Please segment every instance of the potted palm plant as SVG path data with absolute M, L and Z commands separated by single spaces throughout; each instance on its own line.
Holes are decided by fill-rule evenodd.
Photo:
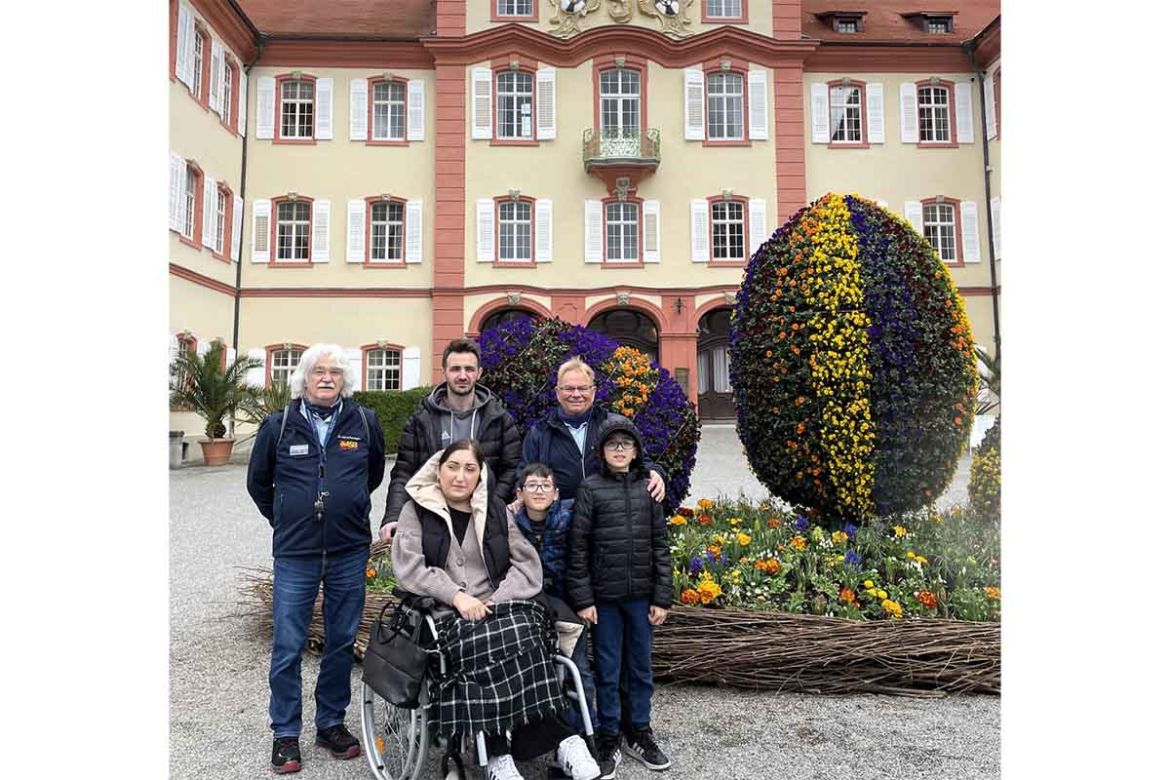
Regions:
M 223 465 L 229 458 L 235 441 L 227 435 L 226 419 L 234 419 L 237 409 L 249 405 L 257 392 L 245 382 L 247 370 L 261 366 L 261 361 L 247 356 L 239 356 L 229 364 L 226 359 L 224 344 L 214 341 L 202 356 L 195 351 L 180 351 L 171 366 L 171 404 L 194 410 L 205 422 L 205 440 L 200 441 L 206 465 Z

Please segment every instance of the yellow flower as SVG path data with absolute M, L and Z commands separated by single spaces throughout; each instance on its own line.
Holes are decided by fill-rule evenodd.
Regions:
M 714 502 L 709 499 L 705 498 L 698 499 L 697 505 L 699 509 L 706 510 L 713 508 Z
M 732 517 L 727 520 L 728 524 L 734 527 L 739 525 L 742 523 L 742 519 L 738 517 Z
M 791 540 L 791 544 L 795 549 L 799 550 L 803 550 L 807 546 L 807 542 L 802 535 L 796 535 Z
M 687 524 L 687 520 L 684 516 L 676 514 L 670 518 L 670 525 L 676 526 L 685 525 Z
M 876 589 L 876 596 L 882 599 L 888 599 L 888 594 L 885 590 L 881 589 Z
M 865 588 L 870 589 L 874 588 L 874 582 L 871 580 L 866 579 L 863 584 Z
M 697 588 L 701 603 L 705 605 L 709 604 L 723 594 L 722 590 L 720 586 L 709 579 L 700 582 Z
M 991 599 L 998 600 L 1001 598 L 1001 593 L 1000 588 L 993 586 L 988 586 L 984 589 L 987 597 Z
M 711 541 L 712 544 L 721 546 L 726 544 L 726 537 L 721 533 L 717 533 L 712 536 Z
M 882 600 L 882 607 L 884 611 L 896 618 L 902 618 L 902 607 L 897 603 L 887 599 Z
M 901 537 L 905 536 L 906 532 L 905 528 L 899 525 L 895 525 L 893 529 L 895 537 Z
M 748 545 L 752 540 L 751 536 L 747 534 L 741 532 L 737 534 L 736 540 L 740 546 L 744 546 Z
M 831 539 L 834 544 L 840 544 L 844 543 L 848 541 L 848 535 L 842 531 L 836 531 L 832 533 Z
M 928 562 L 927 558 L 920 556 L 915 556 L 915 560 L 917 563 L 924 564 L 928 563 Z

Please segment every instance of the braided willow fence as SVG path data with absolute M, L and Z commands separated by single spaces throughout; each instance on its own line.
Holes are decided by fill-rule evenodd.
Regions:
M 861 621 L 798 614 L 675 606 L 666 624 L 656 629 L 653 664 L 656 679 L 708 683 L 746 689 L 830 694 L 867 693 L 921 697 L 963 693 L 1000 693 L 1000 624 L 936 619 Z M 252 608 L 247 611 L 270 630 L 272 590 L 271 573 L 253 569 L 244 575 L 241 591 Z M 370 591 L 354 647 L 357 655 L 363 656 L 371 628 L 384 604 L 397 601 L 388 593 Z M 309 649 L 320 653 L 324 635 L 319 596 L 310 627 Z

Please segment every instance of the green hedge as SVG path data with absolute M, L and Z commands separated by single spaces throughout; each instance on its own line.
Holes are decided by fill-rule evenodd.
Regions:
M 401 435 L 408 418 L 418 408 L 419 402 L 433 390 L 432 386 L 424 386 L 404 391 L 354 391 L 354 398 L 357 402 L 374 410 L 378 416 L 384 433 L 387 455 L 396 454 Z

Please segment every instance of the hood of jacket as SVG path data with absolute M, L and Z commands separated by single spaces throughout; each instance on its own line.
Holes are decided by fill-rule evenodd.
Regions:
M 644 463 L 644 447 L 642 437 L 636 426 L 627 418 L 620 416 L 613 419 L 609 419 L 600 426 L 597 439 L 597 453 L 602 465 L 603 473 L 608 475 L 610 472 L 604 456 L 604 444 L 607 438 L 616 432 L 625 432 L 635 440 L 638 452 L 637 456 L 631 460 L 629 471 L 632 474 L 648 474 L 648 470 Z
M 447 504 L 439 483 L 439 461 L 443 452 L 435 452 L 408 481 L 405 488 L 407 494 L 421 506 L 443 518 L 452 537 L 452 544 L 457 545 Z M 474 527 L 478 544 L 482 550 L 489 495 L 485 471 L 481 471 L 480 479 L 471 496 L 472 523 Z
M 447 384 L 444 382 L 435 387 L 432 391 L 423 401 L 424 405 L 433 411 L 439 413 L 456 413 L 448 404 L 448 397 L 449 393 Z M 472 406 L 465 412 L 459 412 L 465 414 L 474 411 L 479 411 L 495 396 L 488 388 L 476 382 L 473 390 L 474 400 Z

